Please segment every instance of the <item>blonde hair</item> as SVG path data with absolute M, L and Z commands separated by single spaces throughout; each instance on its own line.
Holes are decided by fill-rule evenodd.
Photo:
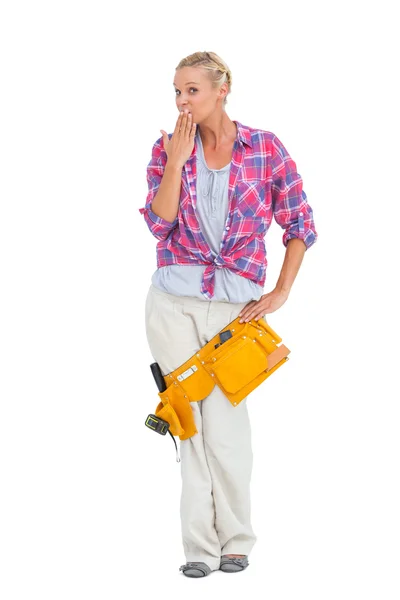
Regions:
M 224 105 L 227 105 L 227 95 L 231 92 L 232 78 L 232 74 L 227 64 L 214 52 L 207 52 L 196 52 L 182 59 L 177 66 L 176 70 L 185 67 L 200 67 L 206 70 L 207 75 L 211 82 L 213 88 L 219 88 L 226 82 L 228 85 L 228 91 L 224 99 Z

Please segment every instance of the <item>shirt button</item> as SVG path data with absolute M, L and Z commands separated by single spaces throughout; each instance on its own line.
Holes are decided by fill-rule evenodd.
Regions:
M 229 230 L 231 228 L 228 226 L 227 225 L 226 230 Z
M 303 212 L 300 212 L 299 215 L 302 216 L 303 216 Z

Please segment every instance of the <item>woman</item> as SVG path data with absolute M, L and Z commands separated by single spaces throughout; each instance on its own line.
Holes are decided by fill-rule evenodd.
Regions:
M 197 52 L 185 58 L 178 64 L 173 82 L 179 114 L 173 135 L 161 130 L 162 136 L 155 142 L 147 169 L 148 193 L 145 207 L 140 209 L 151 232 L 157 239 L 157 265 L 146 300 L 146 332 L 151 353 L 165 375 L 177 368 L 240 314 L 243 320 L 260 319 L 281 307 L 287 299 L 305 252 L 317 239 L 312 213 L 294 162 L 277 136 L 270 132 L 249 127 L 229 118 L 225 110 L 226 96 L 230 93 L 232 78 L 226 63 L 213 52 Z M 251 431 L 245 398 L 235 409 L 216 385 L 211 394 L 202 400 L 191 404 L 198 433 L 180 442 L 182 483 L 181 514 L 183 545 L 187 563 L 179 568 L 187 577 L 202 577 L 219 568 L 229 573 L 248 567 L 248 557 L 256 539 L 250 520 L 250 484 L 252 465 Z M 287 252 L 279 278 L 272 292 L 263 293 L 267 263 L 264 238 L 273 218 L 284 228 L 283 241 Z

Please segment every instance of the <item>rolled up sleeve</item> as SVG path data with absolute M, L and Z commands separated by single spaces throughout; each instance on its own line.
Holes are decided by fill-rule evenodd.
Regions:
M 152 202 L 158 191 L 164 172 L 166 161 L 166 154 L 162 146 L 162 137 L 157 140 L 153 146 L 151 159 L 147 166 L 147 173 L 146 173 L 148 188 L 148 193 L 144 207 L 137 210 L 143 215 L 150 232 L 159 240 L 165 240 L 171 233 L 178 223 L 178 216 L 172 223 L 157 215 L 152 211 L 151 206 Z
M 318 235 L 316 231 L 312 209 L 308 202 L 306 194 L 303 189 L 303 181 L 297 170 L 296 164 L 280 140 L 274 135 L 272 142 L 272 179 L 271 190 L 274 219 L 284 230 L 282 241 L 285 247 L 290 239 L 295 238 L 301 239 L 305 244 L 307 250 L 317 241 Z

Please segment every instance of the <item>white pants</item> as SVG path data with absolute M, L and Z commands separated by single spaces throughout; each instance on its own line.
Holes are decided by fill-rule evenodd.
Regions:
M 235 408 L 216 384 L 214 389 L 204 400 L 190 403 L 198 433 L 183 441 L 175 438 L 180 445 L 182 486 L 180 510 L 184 552 L 188 562 L 200 561 L 207 563 L 212 570 L 218 570 L 222 554 L 238 554 L 249 555 L 257 539 L 250 524 L 250 485 L 253 457 L 251 443 L 251 431 L 246 397 Z M 238 304 L 203 300 L 194 297 L 170 295 L 151 284 L 146 300 L 146 333 L 151 354 L 164 375 L 174 370 L 194 354 L 239 314 L 241 310 L 248 302 Z

